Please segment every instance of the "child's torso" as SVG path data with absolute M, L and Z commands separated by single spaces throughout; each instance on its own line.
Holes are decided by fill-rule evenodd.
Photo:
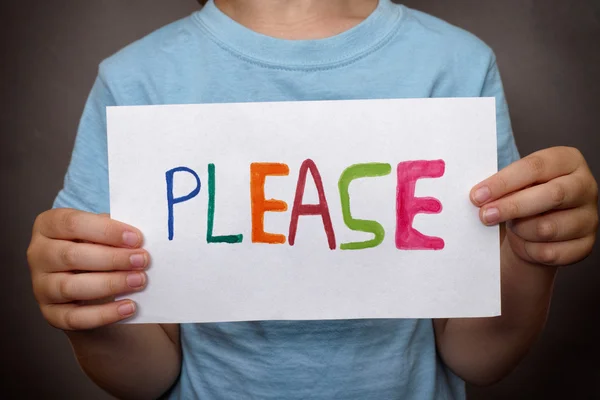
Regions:
M 276 42 L 250 34 L 240 36 L 243 28 L 225 20 L 211 2 L 203 11 L 154 33 L 104 62 L 100 71 L 118 105 L 390 98 L 429 97 L 479 97 L 494 57 L 490 50 L 474 37 L 433 18 L 382 0 L 377 16 L 358 26 L 350 36 L 321 41 L 318 45 Z M 427 399 L 464 397 L 464 384 L 443 366 L 436 354 L 432 323 L 428 320 L 360 320 L 356 321 L 268 322 L 192 325 L 182 325 L 183 364 L 181 376 L 171 395 L 175 398 L 286 398 Z

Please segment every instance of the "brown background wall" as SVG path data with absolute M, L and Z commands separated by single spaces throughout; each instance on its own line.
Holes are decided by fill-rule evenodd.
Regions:
M 72 357 L 65 336 L 46 325 L 39 314 L 31 292 L 25 253 L 34 216 L 49 207 L 60 186 L 69 158 L 80 113 L 96 73 L 97 64 L 124 45 L 198 8 L 194 0 L 97 0 L 91 1 L 59 0 L 1 1 L 0 10 L 0 174 L 2 185 L 1 205 L 0 256 L 2 266 L 1 315 L 2 393 L 19 393 L 19 398 L 70 398 L 103 399 L 107 397 L 84 378 Z M 473 32 L 490 44 L 496 51 L 504 79 L 518 143 L 523 154 L 554 145 L 577 146 L 585 154 L 596 176 L 600 174 L 600 0 L 408 0 L 405 4 L 434 14 Z M 521 366 L 505 381 L 491 388 L 471 390 L 471 399 L 497 399 L 600 398 L 600 342 L 598 334 L 600 255 L 598 251 L 578 266 L 565 269 L 560 273 L 548 326 L 541 339 Z

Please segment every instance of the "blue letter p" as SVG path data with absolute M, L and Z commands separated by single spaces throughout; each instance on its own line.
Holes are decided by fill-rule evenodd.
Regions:
M 201 186 L 200 179 L 196 172 L 189 168 L 185 167 L 177 167 L 166 172 L 167 193 L 168 211 L 168 221 L 169 241 L 173 240 L 174 236 L 174 205 L 180 203 L 190 200 L 199 194 Z M 192 174 L 196 180 L 196 186 L 194 190 L 187 195 L 182 197 L 174 198 L 173 189 L 173 180 L 176 172 L 186 172 Z

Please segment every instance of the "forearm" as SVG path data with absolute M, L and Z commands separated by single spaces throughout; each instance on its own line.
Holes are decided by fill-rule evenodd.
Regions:
M 180 372 L 181 356 L 179 341 L 179 327 L 175 325 L 154 325 L 113 325 L 89 331 L 67 332 L 69 338 L 79 363 L 88 376 L 103 389 L 119 398 L 128 399 L 156 399 L 170 388 L 175 382 Z
M 551 297 L 556 268 L 531 264 L 519 258 L 513 253 L 507 240 L 503 240 L 501 247 L 502 316 L 493 318 L 459 319 L 435 320 L 435 325 L 437 346 L 442 359 L 456 374 L 472 384 L 481 385 L 491 384 L 502 378 L 514 368 L 526 353 L 543 328 L 546 320 Z

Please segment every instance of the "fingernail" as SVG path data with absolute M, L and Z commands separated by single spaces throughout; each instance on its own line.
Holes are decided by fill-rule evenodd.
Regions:
M 141 269 L 145 267 L 146 265 L 146 258 L 144 254 L 135 254 L 130 256 L 130 263 L 133 268 L 137 268 Z
M 496 208 L 488 208 L 490 209 L 486 209 L 483 213 L 483 218 L 485 223 L 491 225 L 497 223 L 500 219 L 500 214 L 498 209 Z
M 486 186 L 485 186 L 478 189 L 474 192 L 473 199 L 476 203 L 481 204 L 485 202 L 491 198 L 491 190 Z
M 135 307 L 134 303 L 129 302 L 121 305 L 118 308 L 118 313 L 122 316 L 128 316 L 132 315 L 135 311 Z
M 139 235 L 134 232 L 127 231 L 123 233 L 123 235 L 122 239 L 124 244 L 130 247 L 134 247 L 138 245 L 140 241 Z
M 132 273 L 127 276 L 126 281 L 128 286 L 136 289 L 142 287 L 144 284 L 145 279 L 143 274 L 139 273 Z

